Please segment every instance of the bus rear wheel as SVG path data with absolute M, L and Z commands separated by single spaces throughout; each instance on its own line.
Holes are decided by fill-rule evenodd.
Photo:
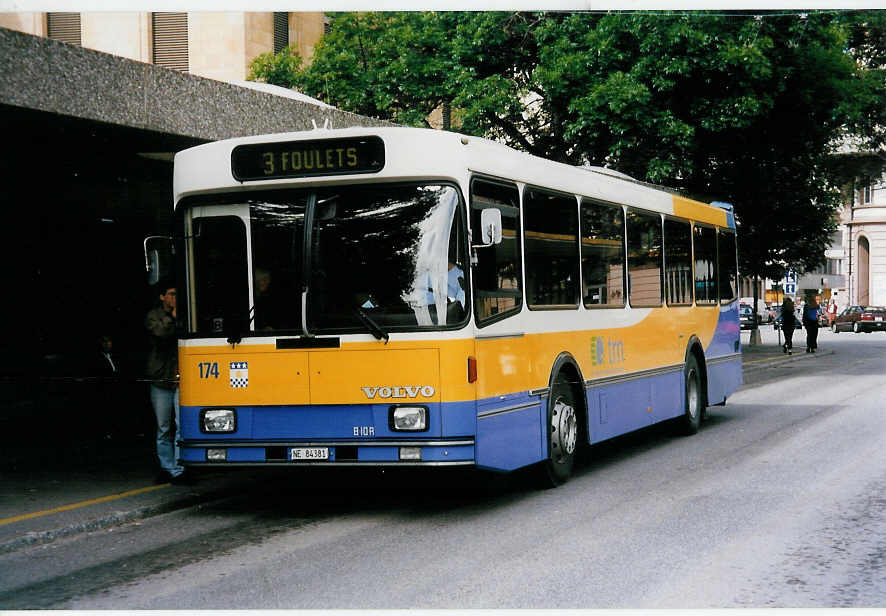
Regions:
M 561 375 L 553 385 L 549 399 L 547 415 L 547 422 L 549 437 L 549 457 L 542 464 L 540 470 L 542 486 L 546 488 L 558 486 L 567 481 L 571 475 L 574 464 L 579 437 L 579 418 L 573 390 Z
M 704 393 L 702 388 L 700 372 L 697 359 L 691 353 L 684 369 L 685 383 L 684 406 L 684 414 L 680 421 L 680 432 L 685 435 L 692 435 L 698 433 L 704 408 Z

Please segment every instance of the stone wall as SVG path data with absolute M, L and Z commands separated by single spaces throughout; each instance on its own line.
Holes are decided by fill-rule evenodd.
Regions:
M 5 76 L 0 82 L 0 104 L 7 105 L 157 132 L 185 136 L 207 141 L 247 135 L 312 129 L 314 120 L 320 126 L 327 117 L 333 127 L 391 125 L 383 121 L 240 87 L 14 31 L 0 28 L 0 71 Z

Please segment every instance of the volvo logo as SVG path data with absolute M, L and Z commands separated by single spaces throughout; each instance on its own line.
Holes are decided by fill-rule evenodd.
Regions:
M 398 398 L 415 398 L 419 396 L 428 398 L 434 396 L 435 392 L 435 388 L 429 385 L 423 386 L 364 387 L 360 387 L 368 399 L 383 398 L 381 399 Z

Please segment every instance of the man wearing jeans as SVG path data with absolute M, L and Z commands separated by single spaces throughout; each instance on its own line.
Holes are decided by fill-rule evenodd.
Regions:
M 175 335 L 176 299 L 176 288 L 170 283 L 162 281 L 158 285 L 160 304 L 148 312 L 145 321 L 151 340 L 151 349 L 148 359 L 146 373 L 151 382 L 150 395 L 157 422 L 156 444 L 157 454 L 161 469 L 156 479 L 157 484 L 169 481 L 173 483 L 186 483 L 188 479 L 184 473 L 184 468 L 177 463 L 178 453 L 177 441 L 180 437 L 179 418 L 178 370 L 177 340 Z

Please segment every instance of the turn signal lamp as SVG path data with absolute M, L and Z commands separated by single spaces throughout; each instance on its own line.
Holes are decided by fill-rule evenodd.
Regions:
M 214 462 L 222 462 L 226 461 L 226 449 L 219 449 L 209 448 L 206 452 L 207 461 Z

